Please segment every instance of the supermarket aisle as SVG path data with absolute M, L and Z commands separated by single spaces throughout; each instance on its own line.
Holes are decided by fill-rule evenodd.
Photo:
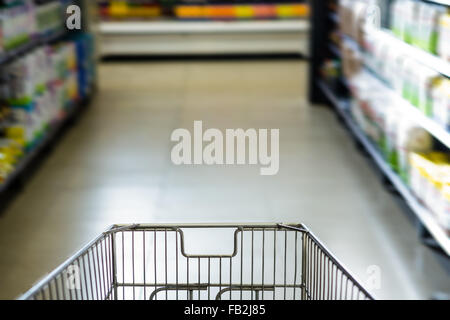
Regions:
M 375 265 L 381 269 L 381 288 L 373 291 L 379 298 L 429 298 L 434 291 L 450 291 L 450 279 L 430 252 L 419 244 L 414 228 L 391 196 L 384 190 L 368 162 L 357 152 L 345 131 L 338 123 L 330 110 L 320 107 L 310 108 L 306 101 L 306 63 L 297 61 L 185 62 L 106 64 L 100 66 L 100 93 L 89 110 L 58 146 L 27 186 L 0 218 L 0 298 L 13 298 L 31 286 L 33 282 L 56 266 L 79 247 L 113 223 L 152 222 L 184 223 L 201 222 L 305 222 L 360 279 L 366 280 L 368 267 Z M 170 163 L 170 133 L 177 128 L 192 128 L 194 120 L 203 120 L 204 126 L 218 128 L 280 128 L 280 173 L 272 178 L 259 176 L 259 167 L 176 167 Z

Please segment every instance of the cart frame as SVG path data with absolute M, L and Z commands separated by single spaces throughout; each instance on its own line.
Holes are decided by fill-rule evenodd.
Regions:
M 89 243 L 40 281 L 18 299 L 25 300 L 123 300 L 134 299 L 155 300 L 165 292 L 165 300 L 223 299 L 226 294 L 230 300 L 263 300 L 269 298 L 287 300 L 371 300 L 375 299 L 308 228 L 301 224 L 201 224 L 167 225 L 133 224 L 131 225 L 113 225 Z M 189 229 L 234 229 L 233 253 L 229 254 L 189 254 L 185 247 L 185 231 Z M 212 282 L 214 263 L 219 267 L 219 281 Z M 172 258 L 173 264 L 168 257 L 171 246 L 175 248 Z M 136 273 L 137 264 L 141 265 L 143 273 Z M 126 265 L 131 263 L 132 271 L 126 270 Z M 129 243 L 132 249 L 131 253 L 126 251 Z M 169 281 L 168 277 L 176 277 L 175 281 Z M 222 280 L 225 271 L 227 281 Z M 185 266 L 181 268 L 182 261 L 186 261 Z M 76 270 L 77 279 L 72 278 Z M 184 268 L 186 274 L 179 272 Z M 148 257 L 150 251 L 154 257 Z M 149 258 L 153 262 L 150 267 Z

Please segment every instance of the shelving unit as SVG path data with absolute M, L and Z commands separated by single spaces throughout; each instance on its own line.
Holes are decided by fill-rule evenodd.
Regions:
M 324 61 L 330 57 L 339 58 L 339 54 L 336 50 L 336 46 L 328 40 L 328 34 L 339 23 L 335 17 L 336 13 L 331 11 L 327 4 L 328 0 L 315 0 L 313 4 L 313 12 L 311 40 L 312 58 L 310 69 L 310 101 L 314 103 L 330 103 L 344 121 L 350 132 L 361 144 L 387 179 L 401 196 L 410 209 L 414 212 L 421 226 L 425 228 L 442 250 L 445 255 L 450 256 L 450 238 L 446 231 L 440 226 L 431 211 L 423 205 L 399 176 L 389 165 L 378 149 L 358 126 L 351 116 L 349 111 L 350 99 L 347 85 L 330 87 L 325 81 L 320 80 L 320 68 Z M 372 28 L 364 31 L 369 32 L 376 32 L 394 45 L 400 50 L 415 58 L 419 62 L 439 72 L 445 76 L 450 77 L 450 63 L 421 49 L 408 44 L 397 38 L 387 29 L 376 29 Z M 444 145 L 450 148 L 450 132 L 416 108 L 409 102 L 399 96 L 399 101 L 407 114 Z M 350 37 L 342 35 L 342 40 L 362 50 L 357 42 Z M 393 90 L 375 71 L 367 68 L 388 90 Z M 432 2 L 449 5 L 447 0 L 430 1 Z M 345 82 L 345 80 L 338 78 L 337 81 Z
M 437 4 L 445 5 L 450 6 L 450 0 L 424 0 L 427 2 Z
M 407 187 L 398 175 L 392 170 L 376 147 L 374 145 L 366 136 L 352 119 L 352 118 L 348 111 L 349 101 L 343 98 L 337 97 L 329 87 L 322 81 L 318 80 L 317 84 L 321 89 L 327 98 L 333 105 L 338 113 L 342 118 L 352 134 L 363 146 L 378 167 L 389 180 L 406 202 L 410 208 L 424 225 L 434 238 L 439 244 L 446 254 L 450 256 L 450 237 L 448 237 L 445 231 L 439 226 L 429 210 L 422 205 Z
M 24 155 L 16 166 L 14 172 L 10 174 L 4 182 L 0 184 L 0 196 L 8 191 L 14 184 L 22 179 L 30 166 L 32 166 L 37 159 L 45 153 L 46 149 L 52 145 L 61 135 L 63 131 L 80 113 L 89 103 L 93 93 L 89 97 L 76 103 L 67 109 L 63 117 L 54 122 L 44 136 L 32 150 Z
M 49 35 L 41 36 L 31 39 L 27 42 L 20 46 L 14 49 L 9 50 L 2 54 L 0 54 L 0 65 L 8 63 L 12 61 L 18 57 L 27 53 L 37 47 L 47 43 L 51 43 L 63 40 L 69 33 L 67 30 L 63 30 L 56 32 Z
M 442 143 L 447 147 L 450 148 L 450 131 L 449 131 L 431 118 L 427 116 L 410 103 L 410 102 L 399 96 L 398 102 L 399 100 L 401 103 L 398 107 L 402 108 L 408 116 L 412 119 L 424 129 L 430 133 L 434 137 Z M 386 89 L 386 90 L 391 92 L 394 91 L 387 83 L 387 81 L 380 76 L 372 69 L 371 69 L 366 66 L 366 70 L 374 76 Z
M 305 20 L 292 20 L 280 21 L 276 20 L 258 21 L 172 21 L 125 22 L 101 22 L 99 26 L 102 41 L 101 52 L 102 56 L 119 55 L 172 55 L 195 54 L 232 54 L 279 53 L 308 55 L 308 40 L 309 22 Z
M 438 72 L 447 77 L 450 77 L 450 62 L 446 61 L 439 57 L 434 55 L 414 46 L 409 44 L 394 36 L 389 30 L 385 29 L 367 28 L 365 32 L 373 33 L 384 38 L 395 46 L 400 50 L 416 60 L 418 62 Z
M 42 157 L 53 144 L 61 137 L 63 132 L 77 117 L 81 112 L 89 103 L 92 98 L 95 94 L 96 88 L 95 80 L 92 88 L 89 88 L 86 97 L 75 102 L 70 106 L 65 108 L 62 115 L 51 123 L 49 128 L 32 149 L 24 154 L 14 168 L 13 172 L 9 174 L 7 178 L 0 184 L 0 195 L 1 203 L 8 200 L 9 191 L 17 183 L 21 184 L 27 176 L 29 169 L 37 162 L 38 158 Z M 90 32 L 90 24 L 84 23 L 82 30 L 70 31 L 66 29 L 58 30 L 46 35 L 33 37 L 25 43 L 15 48 L 0 54 L 0 66 L 12 62 L 19 57 L 24 55 L 30 52 L 37 47 L 47 44 L 59 42 L 69 37 L 71 33 L 86 32 Z M 83 15 L 91 9 L 89 3 L 85 0 L 79 0 L 75 3 L 82 8 Z

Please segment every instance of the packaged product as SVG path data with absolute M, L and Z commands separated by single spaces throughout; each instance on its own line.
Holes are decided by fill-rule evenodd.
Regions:
M 440 195 L 441 197 L 439 203 L 440 205 L 439 210 L 436 211 L 437 218 L 440 225 L 448 232 L 450 231 L 450 175 L 449 170 L 447 165 L 447 173 L 443 182 L 442 186 L 442 190 Z
M 371 104 L 374 124 L 375 124 L 372 139 L 377 143 L 379 147 L 382 151 L 386 150 L 386 138 L 385 134 L 386 130 L 386 122 L 385 124 L 387 110 L 392 106 L 391 101 L 391 97 L 388 95 L 380 95 L 373 99 L 370 104 Z
M 420 3 L 417 1 L 408 0 L 401 4 L 404 8 L 402 12 L 405 20 L 404 27 L 402 38 L 405 42 L 413 44 L 417 28 L 418 20 L 418 14 L 419 10 L 418 10 Z
M 343 0 L 339 1 L 338 13 L 340 26 L 340 31 L 341 29 L 342 33 L 350 36 L 351 34 L 351 9 L 352 1 L 350 0 Z
M 409 154 L 412 152 L 416 152 L 426 153 L 431 151 L 433 146 L 433 138 L 426 130 L 419 126 L 413 121 L 406 117 L 401 119 L 398 127 L 397 146 L 399 176 L 406 182 L 408 182 L 409 174 Z
M 387 58 L 386 65 L 387 63 L 386 70 L 386 79 L 390 84 L 397 94 L 401 96 L 403 88 L 403 82 L 402 73 L 405 67 L 404 66 L 406 60 L 407 62 L 407 57 L 403 53 L 398 51 L 392 48 L 389 52 L 390 55 Z
M 391 28 L 392 30 L 396 36 L 402 39 L 404 38 L 404 33 L 406 22 L 405 16 L 403 12 L 405 7 L 404 5 L 406 1 L 407 0 L 394 0 L 391 5 Z
M 419 13 L 419 18 L 418 23 L 416 27 L 417 30 L 413 40 L 414 44 L 419 47 L 434 54 L 438 53 L 437 52 L 437 48 L 439 32 L 439 24 L 440 18 L 445 12 L 445 7 L 441 6 L 432 5 L 427 3 L 418 3 Z
M 450 14 L 448 11 L 447 13 L 440 16 L 439 23 L 439 38 L 437 48 L 438 55 L 442 57 L 445 60 L 450 61 Z
M 63 15 L 61 14 L 63 9 L 61 1 L 51 1 L 53 2 L 44 3 L 36 6 L 36 14 L 35 12 L 36 20 L 36 29 L 39 34 L 44 34 L 49 33 L 55 30 L 59 30 L 64 27 Z
M 11 6 L 1 8 L 1 25 L 4 50 L 9 50 L 21 45 L 29 40 L 34 35 L 36 30 L 35 11 L 35 6 L 33 0 L 24 0 Z
M 394 171 L 399 172 L 398 163 L 398 141 L 400 120 L 403 118 L 403 113 L 399 108 L 391 107 L 387 109 L 385 115 L 386 119 L 385 120 L 386 139 L 385 156 L 388 162 L 394 170 Z
M 355 39 L 358 43 L 362 43 L 363 39 L 363 26 L 365 22 L 367 9 L 368 7 L 368 3 L 363 1 L 356 1 L 352 6 L 351 34 L 350 32 L 351 37 Z
M 403 65 L 402 77 L 403 81 L 402 95 L 406 100 L 410 101 L 413 105 L 418 107 L 419 102 L 418 87 L 418 83 L 416 78 L 419 72 L 418 70 L 422 67 L 414 59 L 407 57 L 404 62 Z
M 436 217 L 438 223 L 446 229 L 450 230 L 450 180 L 450 169 L 449 154 L 446 153 L 433 151 L 428 153 L 410 153 L 410 187 L 413 192 L 430 210 Z
M 433 113 L 433 89 L 436 85 L 436 81 L 440 78 L 440 74 L 434 70 L 428 68 L 423 66 L 416 68 L 417 76 L 414 81 L 417 81 L 418 93 L 418 106 L 421 111 L 427 116 L 431 117 Z
M 433 118 L 446 129 L 450 129 L 450 80 L 446 78 L 441 77 L 436 80 L 432 91 L 433 101 Z

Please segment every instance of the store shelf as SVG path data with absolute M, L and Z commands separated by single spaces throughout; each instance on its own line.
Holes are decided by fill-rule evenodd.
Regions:
M 227 22 L 219 21 L 164 21 L 142 22 L 101 22 L 99 26 L 101 34 L 155 34 L 159 35 L 168 34 L 194 34 L 240 33 L 245 32 L 259 33 L 298 32 L 305 32 L 309 30 L 309 24 L 307 20 L 291 20 L 287 21 L 272 20 L 268 21 L 231 21 Z
M 53 42 L 61 40 L 68 35 L 68 31 L 65 29 L 45 35 L 36 37 L 31 39 L 27 42 L 21 45 L 16 48 L 9 50 L 4 53 L 0 54 L 0 65 L 2 65 L 11 62 L 19 56 L 23 55 L 44 44 Z
M 420 110 L 398 94 L 394 89 L 387 84 L 388 82 L 384 79 L 372 69 L 371 69 L 366 66 L 366 70 L 385 87 L 388 91 L 393 92 L 398 96 L 398 100 L 402 102 L 397 106 L 402 109 L 412 120 L 430 133 L 434 137 L 442 143 L 447 147 L 450 148 L 450 131 L 449 131 L 431 118 L 422 113 Z
M 422 205 L 400 178 L 391 168 L 386 162 L 378 150 L 366 136 L 352 119 L 348 111 L 349 103 L 346 99 L 338 98 L 332 91 L 323 81 L 318 80 L 317 85 L 334 106 L 337 111 L 344 120 L 346 124 L 352 133 L 361 143 L 377 165 L 403 198 L 410 208 L 425 227 L 430 233 L 446 254 L 450 256 L 450 238 L 444 230 L 440 226 L 427 208 Z
M 450 6 L 450 0 L 424 0 L 427 2 L 437 4 L 443 5 Z
M 420 63 L 438 72 L 447 77 L 450 77 L 450 62 L 446 61 L 438 56 L 434 55 L 414 46 L 409 44 L 394 36 L 391 31 L 386 29 L 366 28 L 366 32 L 371 33 L 388 41 L 399 50 L 403 52 Z
M 143 22 L 101 22 L 99 28 L 101 35 L 101 52 L 102 56 L 121 55 L 172 55 L 203 54 L 207 55 L 224 54 L 300 54 L 308 57 L 309 47 L 308 35 L 309 25 L 308 20 L 273 20 L 269 21 L 231 21 L 227 22 L 215 21 L 165 21 Z
M 14 170 L 0 186 L 0 195 L 4 194 L 13 184 L 21 178 L 26 171 L 36 160 L 39 156 L 43 154 L 47 147 L 59 137 L 62 131 L 80 112 L 90 101 L 90 97 L 89 97 L 74 104 L 66 110 L 65 115 L 60 119 L 53 123 L 50 128 L 36 146 L 29 152 L 24 155 L 19 161 Z

